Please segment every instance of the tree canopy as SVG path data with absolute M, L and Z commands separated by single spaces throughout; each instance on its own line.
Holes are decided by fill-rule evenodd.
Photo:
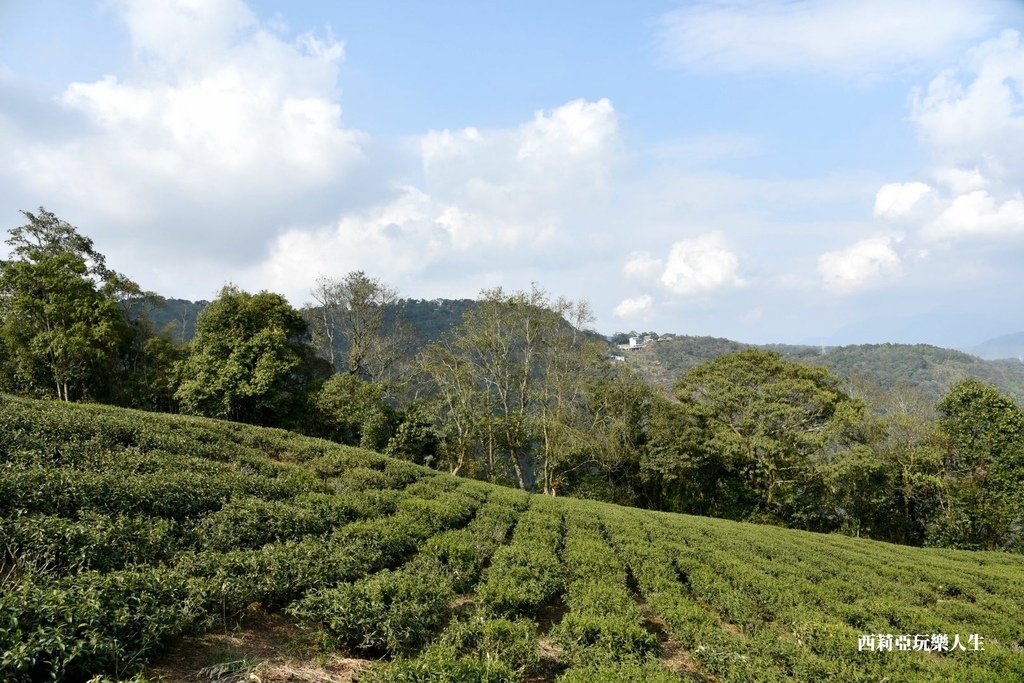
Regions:
M 263 425 L 281 426 L 297 419 L 318 374 L 317 364 L 310 348 L 303 343 L 308 330 L 306 320 L 280 295 L 264 291 L 254 295 L 232 286 L 225 286 L 217 299 L 202 311 L 197 320 L 196 335 L 190 346 L 191 355 L 178 366 L 178 387 L 175 395 L 183 412 Z
M 839 379 L 826 368 L 805 365 L 785 360 L 776 353 L 752 348 L 720 357 L 689 370 L 675 386 L 674 392 L 680 403 L 708 433 L 706 446 L 714 452 L 725 470 L 736 475 L 743 484 L 732 503 L 741 517 L 787 520 L 803 520 L 802 525 L 814 527 L 817 506 L 810 503 L 823 492 L 822 468 L 836 452 L 853 441 L 864 412 L 863 403 L 847 395 L 841 388 Z
M 14 388 L 41 395 L 54 395 L 64 401 L 95 396 L 107 391 L 120 350 L 132 340 L 133 332 L 119 301 L 142 293 L 136 284 L 106 267 L 105 259 L 94 247 L 92 240 L 80 234 L 77 228 L 41 207 L 38 213 L 22 212 L 29 222 L 10 231 L 7 243 L 12 249 L 8 260 L 0 261 L 0 338 Z

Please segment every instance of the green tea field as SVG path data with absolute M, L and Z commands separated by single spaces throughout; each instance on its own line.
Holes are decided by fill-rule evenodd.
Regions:
M 390 682 L 556 681 L 564 683 L 703 681 L 1024 681 L 1024 555 L 910 548 L 860 539 L 632 509 L 588 501 L 546 497 L 454 477 L 374 453 L 288 433 L 227 422 L 0 396 L 0 680 L 11 683 L 38 681 L 278 680 Z M 234 659 L 229 648 L 187 671 L 176 663 L 212 634 L 259 633 L 260 624 L 286 632 L 285 652 L 268 648 Z M 273 674 L 272 662 L 291 662 L 291 674 Z

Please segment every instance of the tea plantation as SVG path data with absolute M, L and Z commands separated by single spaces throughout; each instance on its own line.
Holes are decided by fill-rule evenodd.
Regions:
M 246 612 L 277 613 L 301 625 L 319 649 L 377 661 L 358 674 L 365 683 L 447 681 L 665 682 L 670 681 L 1024 681 L 1024 556 L 908 548 L 858 539 L 636 510 L 579 500 L 549 498 L 456 478 L 366 451 L 277 431 L 224 422 L 90 406 L 0 398 L 0 681 L 143 680 L 143 667 L 182 638 L 222 628 Z

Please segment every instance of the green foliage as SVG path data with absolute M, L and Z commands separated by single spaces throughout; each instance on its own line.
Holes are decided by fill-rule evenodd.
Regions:
M 41 207 L 38 214 L 22 212 L 30 223 L 10 230 L 11 260 L 0 261 L 0 357 L 7 367 L 1 369 L 13 376 L 10 388 L 37 395 L 54 396 L 65 401 L 109 393 L 120 350 L 133 337 L 133 330 L 117 301 L 126 294 L 140 295 L 139 286 L 106 268 L 104 257 L 95 250 L 91 240 L 79 234 L 77 229 Z
M 518 683 L 522 679 L 504 663 L 485 659 L 481 660 L 458 658 L 447 648 L 430 647 L 421 656 L 414 658 L 400 658 L 393 663 L 374 666 L 364 672 L 360 678 L 361 683 Z
M 511 616 L 533 612 L 548 604 L 564 590 L 565 580 L 557 555 L 562 534 L 561 516 L 534 498 L 534 507 L 520 518 L 510 545 L 503 546 L 495 552 L 486 579 L 477 589 L 477 597 L 483 609 L 492 614 Z
M 450 624 L 438 641 L 438 647 L 449 649 L 459 657 L 501 664 L 518 673 L 526 673 L 536 669 L 540 662 L 540 655 L 537 643 L 537 625 L 531 620 L 523 619 L 513 620 L 477 615 L 465 620 L 457 620 Z
M 332 520 L 320 516 L 310 509 L 280 501 L 269 501 L 250 497 L 232 500 L 217 511 L 204 517 L 197 530 L 199 539 L 203 546 L 210 549 L 225 551 L 237 548 L 258 548 L 268 543 L 292 539 L 297 540 L 308 535 L 320 535 L 332 528 Z
M 616 614 L 605 616 L 589 611 L 568 613 L 555 628 L 553 634 L 565 650 L 568 661 L 574 664 L 592 664 L 610 661 L 620 661 L 631 656 L 642 659 L 658 651 L 657 637 L 645 629 L 630 616 Z
M 294 424 L 299 420 L 299 413 L 305 407 L 306 395 L 320 372 L 311 349 L 301 342 L 308 328 L 301 315 L 280 295 L 266 292 L 253 295 L 231 286 L 225 286 L 216 301 L 205 308 L 198 318 L 196 336 L 190 345 L 190 356 L 177 368 L 178 386 L 175 397 L 180 403 L 182 412 L 270 426 Z
M 1024 680 L 1022 556 L 998 552 L 906 548 L 860 539 L 616 507 L 595 502 L 545 497 L 446 476 L 368 451 L 235 423 L 0 396 L 0 667 L 4 681 L 126 679 L 181 635 L 226 628 L 251 610 L 297 614 L 329 644 L 375 656 L 400 654 L 365 673 L 366 681 L 518 681 L 559 674 L 559 681 L 664 681 L 687 677 L 724 681 Z M 1013 461 L 1017 417 L 1004 398 L 987 388 L 965 385 L 943 405 L 943 468 L 964 465 L 964 485 Z M 976 633 L 984 636 L 984 652 L 857 652 L 859 635 L 883 633 Z M 526 614 L 547 617 L 565 612 L 548 635 L 559 647 L 539 649 L 538 625 Z M 669 638 L 686 662 L 686 671 L 673 671 L 654 658 Z M 386 488 L 355 490 L 342 483 L 356 470 L 368 486 L 372 472 Z M 918 440 L 910 423 L 906 444 L 931 445 L 931 435 Z M 886 448 L 901 449 L 903 436 L 890 431 Z
M 48 515 L 21 515 L 5 519 L 0 517 L 0 539 L 4 539 L 6 553 L 23 568 L 42 573 L 71 574 L 86 570 L 111 571 L 123 569 L 131 565 L 155 564 L 169 561 L 178 548 L 184 534 L 179 524 L 167 519 L 121 515 L 108 515 L 87 511 L 80 511 L 77 520 Z
M 114 674 L 136 668 L 174 636 L 185 632 L 206 616 L 193 599 L 189 582 L 178 573 L 164 569 L 147 569 L 141 571 L 113 572 L 105 574 L 86 572 L 54 582 L 44 582 L 31 575 L 24 576 L 13 588 L 0 591 L 0 668 L 4 673 L 4 680 L 17 683 L 41 680 L 83 680 L 98 673 Z
M 556 679 L 557 683 L 677 683 L 681 680 L 679 676 L 656 662 L 623 661 L 625 662 L 606 663 L 585 667 L 574 667 Z
M 943 514 L 938 517 L 930 530 L 931 540 L 952 547 L 987 549 L 1024 550 L 1024 419 L 1024 412 L 1009 398 L 1000 394 L 996 388 L 974 380 L 964 380 L 955 384 L 937 408 L 939 427 L 949 442 L 944 464 L 948 495 Z
M 690 370 L 673 390 L 683 406 L 694 414 L 698 425 L 706 425 L 709 435 L 707 446 L 724 469 L 743 486 L 728 509 L 718 511 L 722 516 L 780 522 L 803 528 L 831 530 L 820 464 L 834 457 L 858 437 L 857 431 L 865 412 L 864 404 L 842 392 L 839 379 L 826 369 L 786 361 L 774 353 L 751 349 L 720 357 Z M 699 455 L 695 464 L 703 468 Z
M 558 469 L 575 467 L 588 449 L 593 421 L 583 396 L 588 379 L 605 363 L 603 346 L 592 341 L 582 331 L 592 319 L 587 303 L 553 299 L 536 285 L 528 292 L 507 293 L 500 288 L 482 291 L 479 306 L 469 309 L 451 338 L 429 346 L 420 354 L 420 366 L 436 389 L 432 407 L 442 440 L 441 454 L 452 474 L 474 469 L 493 482 L 510 475 L 521 489 L 539 488 L 547 493 L 557 489 Z
M 322 386 L 315 399 L 315 405 L 319 415 L 316 428 L 323 436 L 342 443 L 361 446 L 372 450 L 383 451 L 397 429 L 398 415 L 384 400 L 384 391 L 382 385 L 365 382 L 355 375 L 346 373 L 335 373 Z
M 318 624 L 321 643 L 326 649 L 343 649 L 367 652 L 398 652 L 421 647 L 445 618 L 454 595 L 449 587 L 428 574 L 384 571 L 355 583 L 312 592 L 288 609 L 290 613 L 309 623 Z
M 626 361 L 641 370 L 645 377 L 654 384 L 670 387 L 686 372 L 697 365 L 724 355 L 751 348 L 774 352 L 791 361 L 827 367 L 835 374 L 847 380 L 867 378 L 886 391 L 902 386 L 921 391 L 932 402 L 940 400 L 956 381 L 968 377 L 992 384 L 1018 401 L 1024 400 L 1024 365 L 1015 360 L 986 361 L 963 352 L 921 344 L 868 344 L 831 347 L 783 345 L 779 344 L 756 347 L 720 338 L 665 335 L 646 351 L 630 353 Z

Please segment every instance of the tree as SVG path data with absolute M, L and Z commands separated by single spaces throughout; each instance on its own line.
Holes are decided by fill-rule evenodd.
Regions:
M 12 247 L 9 260 L 0 261 L 0 331 L 14 385 L 23 390 L 44 395 L 53 393 L 63 401 L 92 396 L 103 392 L 117 361 L 119 348 L 134 335 L 118 300 L 142 294 L 136 284 L 106 267 L 104 256 L 95 250 L 92 240 L 79 234 L 75 227 L 41 207 L 38 214 L 23 212 L 29 223 L 11 230 L 7 244 Z
M 820 502 L 827 499 L 821 468 L 837 458 L 855 439 L 864 415 L 864 404 L 841 391 L 840 380 L 827 369 L 786 361 L 776 353 L 749 348 L 694 367 L 673 387 L 677 399 L 709 428 L 708 448 L 722 460 L 723 468 L 744 485 L 735 511 L 740 517 L 776 521 L 811 529 L 828 528 L 828 510 L 823 510 Z
M 436 388 L 435 411 L 444 440 L 441 453 L 452 471 L 462 471 L 474 457 L 490 480 L 502 476 L 502 467 L 507 465 L 517 485 L 525 490 L 537 484 L 547 493 L 557 492 L 559 471 L 588 449 L 590 416 L 585 413 L 584 388 L 589 375 L 604 356 L 580 329 L 589 321 L 589 306 L 560 299 L 553 301 L 536 285 L 528 292 L 507 293 L 500 288 L 482 291 L 478 306 L 469 310 L 450 338 L 427 348 L 420 356 L 422 369 L 431 377 Z
M 710 447 L 712 433 L 708 424 L 708 411 L 695 410 L 692 401 L 674 402 L 665 396 L 658 396 L 652 403 L 647 431 L 648 441 L 641 458 L 641 476 L 653 491 L 651 503 L 654 508 L 668 511 L 716 517 L 742 517 L 750 505 L 746 499 L 746 485 L 736 474 L 733 466 Z
M 395 410 L 384 401 L 383 392 L 379 385 L 362 381 L 358 377 L 344 373 L 335 373 L 324 384 L 316 396 L 316 406 L 321 416 L 322 427 L 328 438 L 349 445 L 357 445 L 374 450 L 383 451 L 397 428 L 397 415 Z
M 306 306 L 304 312 L 310 324 L 314 343 L 319 353 L 331 363 L 335 370 L 373 381 L 381 381 L 404 353 L 405 332 L 400 322 L 395 319 L 398 292 L 378 279 L 370 277 L 360 270 L 351 272 L 339 279 L 320 277 L 311 293 L 317 306 Z M 384 334 L 386 325 L 391 327 L 388 334 Z
M 268 426 L 291 426 L 299 423 L 309 393 L 326 372 L 316 361 L 313 351 L 303 342 L 308 329 L 302 316 L 280 295 L 264 291 L 254 295 L 232 286 L 225 286 L 217 299 L 198 316 L 196 336 L 190 345 L 190 356 L 177 366 L 178 387 L 174 397 L 180 402 L 182 412 Z
M 885 391 L 874 378 L 856 375 L 847 380 L 850 393 L 864 401 L 870 411 L 864 425 L 865 439 L 870 451 L 838 461 L 831 471 L 832 487 L 847 518 L 847 531 L 877 539 L 912 545 L 924 545 L 927 527 L 938 510 L 945 486 L 942 476 L 942 454 L 945 440 L 936 423 L 933 403 L 922 389 L 901 382 Z
M 1009 398 L 1001 394 L 995 387 L 970 379 L 957 382 L 937 407 L 939 427 L 947 440 L 943 461 L 947 492 L 943 505 L 943 514 L 936 519 L 930 530 L 932 543 L 963 548 L 993 550 L 1024 550 L 1024 412 Z

